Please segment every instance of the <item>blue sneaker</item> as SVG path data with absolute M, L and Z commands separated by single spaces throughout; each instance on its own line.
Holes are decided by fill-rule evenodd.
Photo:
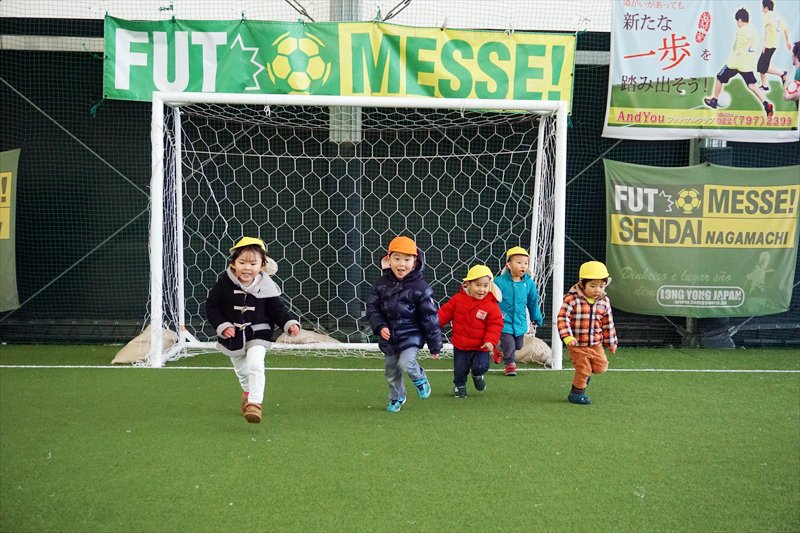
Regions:
M 390 400 L 387 406 L 387 412 L 399 412 L 402 406 L 406 401 L 406 397 L 402 397 L 396 400 Z
M 592 403 L 589 397 L 584 393 L 570 393 L 568 396 L 568 401 L 576 404 L 587 405 Z
M 486 388 L 486 384 L 485 377 L 484 375 L 476 376 L 473 375 L 473 382 L 476 390 L 479 391 L 484 391 Z
M 413 383 L 417 389 L 418 394 L 419 398 L 424 399 L 428 398 L 431 393 L 431 388 L 427 378 L 423 378 L 415 381 Z

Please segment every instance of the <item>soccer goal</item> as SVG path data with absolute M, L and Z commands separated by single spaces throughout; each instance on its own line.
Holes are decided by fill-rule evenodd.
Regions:
M 562 296 L 566 157 L 566 104 L 562 102 L 463 99 L 183 93 L 154 93 L 152 113 L 151 253 L 150 348 L 146 364 L 155 366 L 214 346 L 215 333 L 205 320 L 204 305 L 208 291 L 227 265 L 229 247 L 242 236 L 259 236 L 280 268 L 275 276 L 290 307 L 307 330 L 317 333 L 315 345 L 277 343 L 276 347 L 340 355 L 345 351 L 374 350 L 377 346 L 364 318 L 366 298 L 380 272 L 379 260 L 392 236 L 411 235 L 425 255 L 425 274 L 440 304 L 456 291 L 469 266 L 480 262 L 498 273 L 505 262 L 504 252 L 511 246 L 528 246 L 546 321 L 538 335 L 550 334 L 554 368 L 561 368 L 561 347 L 554 321 Z M 165 336 L 178 341 L 165 348 Z

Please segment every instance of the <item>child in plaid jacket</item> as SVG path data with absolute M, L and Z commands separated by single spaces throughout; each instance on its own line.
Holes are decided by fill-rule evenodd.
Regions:
M 608 363 L 603 346 L 607 347 L 613 355 L 616 351 L 618 344 L 610 301 L 604 292 L 611 279 L 605 265 L 595 260 L 583 264 L 580 268 L 578 283 L 574 285 L 564 297 L 557 319 L 557 325 L 560 337 L 567 347 L 569 355 L 575 369 L 572 386 L 568 400 L 573 403 L 586 405 L 592 402 L 585 392 L 593 373 L 599 374 L 607 371 Z

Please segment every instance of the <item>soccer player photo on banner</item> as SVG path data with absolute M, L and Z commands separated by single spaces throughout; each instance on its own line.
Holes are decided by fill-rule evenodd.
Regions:
M 606 257 L 609 271 L 615 274 L 614 283 L 609 285 L 608 292 L 616 308 L 640 314 L 697 317 L 732 317 L 765 315 L 783 312 L 789 308 L 797 258 L 798 234 L 797 229 L 800 204 L 800 166 L 755 169 L 727 167 L 707 164 L 678 168 L 651 167 L 604 160 L 606 180 L 607 236 Z
M 608 100 L 603 136 L 615 138 L 661 140 L 706 137 L 747 142 L 786 142 L 799 140 L 797 99 L 789 96 L 794 81 L 800 74 L 800 59 L 794 57 L 793 46 L 800 38 L 800 2 L 784 0 L 699 0 L 675 2 L 667 1 L 613 0 Z

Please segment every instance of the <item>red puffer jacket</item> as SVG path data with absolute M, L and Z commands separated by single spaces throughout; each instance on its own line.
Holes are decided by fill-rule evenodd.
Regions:
M 465 292 L 462 288 L 459 292 L 452 296 L 449 301 L 442 306 L 438 312 L 440 327 L 452 321 L 453 325 L 452 329 L 451 342 L 456 349 L 467 351 L 485 351 L 483 346 L 487 341 L 496 347 L 499 341 L 503 325 L 503 317 L 497 301 L 493 294 L 489 293 L 481 300 L 476 299 Z

